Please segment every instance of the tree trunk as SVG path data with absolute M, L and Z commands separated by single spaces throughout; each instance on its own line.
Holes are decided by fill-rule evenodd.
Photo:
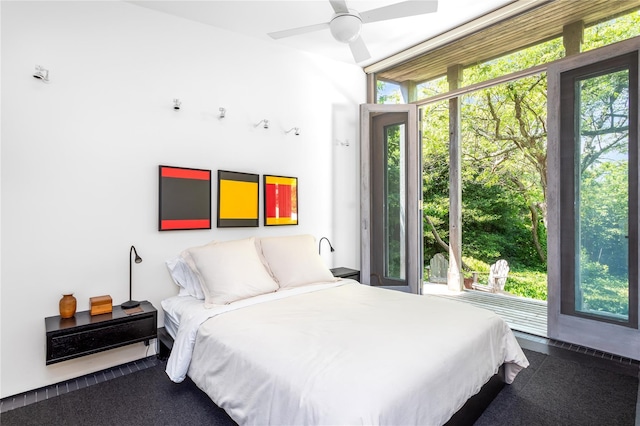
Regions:
M 449 245 L 441 239 L 438 232 L 435 227 L 435 226 L 431 220 L 428 215 L 423 216 L 425 217 L 430 227 L 432 235 L 433 235 L 436 241 L 441 248 L 448 253 L 449 253 Z M 461 261 L 461 265 L 464 270 L 469 271 L 472 269 L 467 265 L 466 265 L 464 261 Z
M 533 204 L 529 204 L 529 208 L 531 213 L 532 231 L 533 241 L 537 252 L 540 259 L 543 263 L 546 263 L 546 254 L 543 249 L 540 243 L 538 233 L 538 228 L 539 218 L 536 206 Z
M 539 224 L 539 216 L 537 207 L 536 203 L 531 202 L 527 204 L 531 214 L 532 236 L 533 242 L 539 257 L 542 262 L 546 264 L 546 254 L 543 249 L 540 243 L 539 238 L 538 232 Z M 526 190 L 524 184 L 516 177 L 510 174 L 509 179 L 517 186 L 521 193 L 526 199 Z
M 433 223 L 429 217 L 429 216 L 425 215 L 425 217 L 431 229 L 431 231 L 437 243 L 442 247 L 444 251 L 449 252 L 449 247 L 440 237 Z

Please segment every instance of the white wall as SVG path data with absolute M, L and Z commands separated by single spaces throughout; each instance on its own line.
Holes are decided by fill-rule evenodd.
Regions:
M 177 293 L 163 261 L 189 246 L 241 237 L 305 233 L 329 237 L 337 251 L 331 255 L 326 245 L 322 254 L 328 266 L 359 267 L 357 106 L 365 101 L 365 75 L 359 67 L 317 57 L 120 2 L 1 2 L 2 67 L 1 190 L 1 300 L 0 369 L 2 398 L 146 356 L 146 346 L 139 344 L 45 367 L 45 317 L 58 314 L 58 301 L 63 293 L 72 291 L 78 300 L 78 310 L 89 309 L 89 297 L 110 294 L 117 305 L 128 299 L 128 257 L 130 244 L 135 245 L 144 262 L 134 266 L 134 299 L 151 301 L 159 310 L 161 299 Z M 157 232 L 159 164 L 211 169 L 215 178 L 218 169 L 299 177 L 299 226 L 263 227 L 253 228 L 215 229 L 216 184 L 213 195 L 213 230 Z M 37 63 L 50 70 L 51 83 L 45 84 L 31 76 Z M 253 126 L 264 117 L 272 122 L 269 131 Z M 182 99 L 183 107 L 179 112 L 172 109 L 172 98 Z M 294 125 L 301 128 L 301 136 L 283 133 Z M 217 119 L 219 106 L 228 110 L 226 119 Z M 348 147 L 337 144 L 336 140 L 351 142 Z

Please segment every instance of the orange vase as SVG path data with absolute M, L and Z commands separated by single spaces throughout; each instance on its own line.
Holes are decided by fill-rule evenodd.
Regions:
M 59 305 L 59 309 L 61 318 L 69 318 L 73 317 L 76 311 L 76 298 L 71 294 L 65 294 L 60 300 Z

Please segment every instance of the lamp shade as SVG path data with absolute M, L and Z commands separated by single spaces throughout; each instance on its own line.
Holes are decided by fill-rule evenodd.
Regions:
M 362 25 L 362 21 L 358 16 L 351 14 L 341 14 L 343 15 L 338 15 L 332 19 L 329 25 L 330 31 L 334 38 L 338 41 L 345 43 L 349 43 L 357 39 L 360 33 Z

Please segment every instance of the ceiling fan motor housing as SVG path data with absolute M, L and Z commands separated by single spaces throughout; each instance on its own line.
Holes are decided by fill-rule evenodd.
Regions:
M 329 23 L 329 26 L 331 33 L 336 40 L 345 43 L 349 43 L 357 39 L 360 33 L 362 26 L 362 20 L 358 14 L 351 11 L 348 13 L 336 14 Z

